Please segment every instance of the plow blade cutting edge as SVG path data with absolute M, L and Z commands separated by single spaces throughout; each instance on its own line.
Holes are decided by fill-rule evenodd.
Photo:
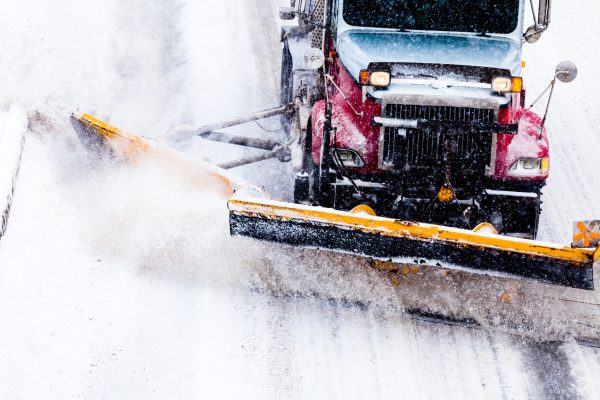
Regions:
M 551 284 L 590 290 L 594 290 L 593 265 L 600 256 L 600 248 L 578 248 L 430 224 L 402 221 L 359 213 L 341 211 L 320 207 L 308 206 L 270 200 L 264 191 L 210 164 L 193 160 L 176 151 L 140 137 L 120 130 L 86 114 L 72 116 L 71 121 L 85 146 L 95 151 L 106 152 L 134 162 L 144 156 L 165 160 L 179 173 L 189 175 L 192 181 L 228 196 L 237 191 L 228 203 L 231 234 L 297 246 L 327 249 L 403 264 L 429 265 L 486 274 L 531 279 Z M 253 193 L 253 197 L 240 197 L 244 193 Z

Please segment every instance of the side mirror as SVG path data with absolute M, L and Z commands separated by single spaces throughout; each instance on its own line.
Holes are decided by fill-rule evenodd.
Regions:
M 548 86 L 537 99 L 533 102 L 529 108 L 533 107 L 542 97 L 549 89 L 550 91 L 546 108 L 540 127 L 539 139 L 543 138 L 542 137 L 544 128 L 553 94 L 556 82 L 558 80 L 564 83 L 568 83 L 572 82 L 577 78 L 578 70 L 575 64 L 569 61 L 563 61 L 557 65 L 554 77 Z
M 556 68 L 555 75 L 558 80 L 564 83 L 568 83 L 572 82 L 576 79 L 578 72 L 577 66 L 573 63 L 569 61 L 565 61 L 558 64 Z
M 534 43 L 538 41 L 542 34 L 548 27 L 550 23 L 551 19 L 551 0 L 539 0 L 538 13 L 537 20 L 534 14 L 535 24 L 529 27 L 524 34 L 524 40 L 529 43 Z
M 543 31 L 536 25 L 531 25 L 526 31 L 524 35 L 524 40 L 529 43 L 533 43 L 537 42 L 540 38 Z
M 546 27 L 550 24 L 551 14 L 551 0 L 540 0 L 539 2 L 539 6 L 537 24 L 541 26 Z

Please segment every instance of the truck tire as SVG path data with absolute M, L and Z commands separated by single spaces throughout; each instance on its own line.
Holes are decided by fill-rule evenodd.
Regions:
M 488 218 L 488 222 L 490 222 L 498 228 L 499 233 L 506 235 L 535 240 L 538 232 L 540 215 L 541 215 L 541 193 L 538 192 L 538 196 L 535 198 L 507 202 L 497 203 L 487 211 Z M 500 221 L 498 221 L 497 215 L 501 215 Z
M 522 233 L 524 238 L 535 240 L 537 236 L 539 225 L 539 221 L 541 213 L 541 195 L 539 192 L 537 198 L 530 202 L 524 204 L 520 210 L 515 210 L 511 216 L 511 220 L 507 232 L 510 236 L 511 233 L 517 234 Z

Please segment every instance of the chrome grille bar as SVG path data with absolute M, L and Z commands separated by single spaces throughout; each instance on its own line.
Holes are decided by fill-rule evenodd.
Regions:
M 384 112 L 384 117 L 409 120 L 421 120 L 447 122 L 469 122 L 492 123 L 496 122 L 496 114 L 494 109 L 467 108 L 463 107 L 439 106 L 426 106 L 416 105 L 394 104 L 386 104 Z

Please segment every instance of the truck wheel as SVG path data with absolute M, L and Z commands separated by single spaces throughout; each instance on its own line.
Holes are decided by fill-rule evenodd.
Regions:
M 523 207 L 522 213 L 516 217 L 518 219 L 520 227 L 525 235 L 525 238 L 535 240 L 537 236 L 539 225 L 539 221 L 541 213 L 541 194 L 538 194 L 537 198 L 525 205 Z
M 487 213 L 491 223 L 496 226 L 501 234 L 529 239 L 535 239 L 537 235 L 539 225 L 539 221 L 541 213 L 541 193 L 537 197 L 532 199 L 524 199 L 514 202 L 509 202 L 502 204 L 498 204 L 492 210 Z

